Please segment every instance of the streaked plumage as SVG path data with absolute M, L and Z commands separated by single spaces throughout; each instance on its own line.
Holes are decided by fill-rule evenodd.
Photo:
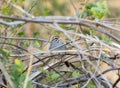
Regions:
M 58 36 L 57 36 L 53 37 L 53 38 L 50 45 L 49 50 L 53 50 L 51 51 L 56 50 L 66 50 L 66 45 L 64 45 L 64 43 L 60 41 L 60 37 Z M 59 48 L 59 46 L 60 46 L 60 47 Z
M 49 50 L 55 51 L 56 50 L 66 50 L 67 49 L 65 44 L 61 41 L 59 36 L 57 36 L 53 37 L 53 38 L 50 45 Z M 54 56 L 54 58 L 59 59 L 63 60 L 61 59 L 65 56 L 63 55 L 61 56 Z M 70 62 L 66 61 L 64 62 L 67 67 L 69 67 L 69 63 Z

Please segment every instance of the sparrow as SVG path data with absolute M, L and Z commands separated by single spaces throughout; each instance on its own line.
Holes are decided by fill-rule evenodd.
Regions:
M 54 51 L 56 51 L 59 50 L 57 51 L 62 50 L 67 50 L 67 48 L 65 44 L 65 43 L 60 40 L 60 36 L 54 36 L 51 41 L 49 48 L 49 50 Z M 64 56 L 65 55 L 62 55 L 58 56 L 60 55 L 54 57 L 57 59 L 61 59 L 61 61 Z M 70 62 L 66 61 L 64 62 L 67 67 L 69 67 L 69 63 Z

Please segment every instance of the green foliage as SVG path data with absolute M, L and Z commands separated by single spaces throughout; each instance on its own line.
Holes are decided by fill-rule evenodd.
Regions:
M 106 1 L 98 0 L 100 1 L 89 3 L 87 4 L 84 12 L 83 12 L 81 17 L 84 18 L 91 19 L 92 20 L 96 19 L 100 19 L 104 17 L 109 11 L 108 10 L 107 2 Z M 83 30 L 83 33 L 86 34 L 95 35 L 99 37 L 101 37 L 101 35 L 95 30 L 88 28 L 87 28 Z M 108 42 L 109 42 L 109 38 L 105 37 L 102 37 L 102 40 L 104 40 Z
M 24 46 L 25 48 L 29 47 L 29 42 L 24 42 Z
M 13 0 L 14 3 L 19 2 L 24 2 L 26 0 Z
M 54 72 L 52 72 L 46 71 L 46 75 L 47 74 L 49 80 L 54 80 L 60 77 L 60 75 Z
M 49 14 L 53 14 L 53 11 L 51 9 L 47 8 L 46 7 L 42 14 L 45 16 L 47 16 Z
M 96 87 L 92 81 L 90 81 L 88 85 L 89 87 L 90 88 L 96 88 Z
M 38 37 L 40 33 L 38 32 L 34 32 L 33 35 L 33 37 Z
M 77 29 L 71 26 L 67 26 L 62 24 L 61 27 L 66 30 L 75 30 Z
M 55 30 L 54 35 L 60 35 L 62 33 L 60 31 L 56 31 Z
M 61 76 L 60 75 L 54 72 L 53 72 L 46 70 L 41 69 L 42 72 L 46 74 L 48 78 L 46 79 L 50 80 L 54 80 L 56 79 L 59 80 L 57 79 Z
M 16 71 L 16 74 L 18 71 L 18 75 L 22 73 L 23 72 L 25 68 L 24 69 L 25 66 L 24 65 L 20 60 L 16 59 L 14 65 L 13 63 L 13 67 L 14 71 Z M 14 72 L 13 72 L 13 73 L 14 73 Z
M 57 15 L 61 14 L 64 15 L 68 14 L 71 9 L 68 9 L 66 3 L 61 3 L 60 4 L 61 0 L 28 0 L 28 1 L 32 3 L 30 6 L 25 8 L 24 4 L 21 4 L 26 0 L 10 0 L 11 2 L 15 4 L 15 5 L 19 3 L 18 7 L 19 5 L 22 8 L 27 12 L 29 12 L 31 14 L 40 16 L 53 15 Z M 99 0 L 98 2 L 88 3 L 88 5 L 86 5 L 86 8 L 84 12 L 82 13 L 82 18 L 87 18 L 87 17 L 91 19 L 96 19 L 96 18 L 100 19 L 108 13 L 108 10 L 106 1 L 100 2 Z M 26 75 L 25 73 L 21 73 L 24 71 L 25 67 L 23 63 L 20 60 L 16 59 L 14 64 L 11 67 L 9 71 L 11 78 L 13 82 L 16 86 L 16 88 L 22 88 L 26 77 Z M 2 14 L 6 14 L 10 16 L 11 14 L 9 13 L 12 13 L 12 16 L 16 15 L 25 16 L 25 14 L 23 15 L 24 14 L 20 11 L 19 13 L 16 12 L 20 10 L 16 8 L 14 8 L 9 6 L 9 2 L 8 5 L 3 6 L 2 9 Z M 59 74 L 55 73 L 54 71 L 42 70 L 40 70 L 48 76 L 46 78 L 49 80 L 59 80 L 61 78 Z M 8 60 L 9 56 L 10 58 L 10 53 L 4 49 L 0 49 L 0 54 L 2 54 L 3 58 L 1 59 L 9 61 Z M 61 27 L 67 30 L 76 30 L 76 28 L 71 26 L 61 25 Z M 15 28 L 16 29 L 20 27 L 23 27 L 23 25 L 18 25 L 16 26 L 10 30 L 11 31 L 10 35 L 11 34 L 17 33 L 16 32 Z M 80 75 L 80 74 L 81 73 L 76 71 L 72 73 L 72 77 L 76 77 Z M 24 37 L 25 35 L 23 31 L 16 34 L 20 37 Z M 35 32 L 34 34 L 33 32 L 33 37 L 39 37 L 40 33 L 39 32 Z M 95 83 L 91 82 L 88 84 L 90 88 L 95 88 L 94 84 Z M 29 42 L 25 41 L 23 46 L 27 48 L 29 46 Z M 33 82 L 29 81 L 27 87 L 27 88 L 31 88 Z M 110 38 L 106 38 L 102 40 L 106 42 L 110 42 L 111 40 Z M 34 43 L 36 46 L 40 46 L 40 45 L 39 41 L 35 41 Z M 59 31 L 57 31 L 53 34 L 55 35 L 59 35 L 62 33 Z M 87 28 L 84 30 L 86 33 L 90 32 L 91 29 Z M 95 32 L 97 31 L 93 30 L 91 31 L 93 35 L 97 33 Z M 37 2 L 35 1 L 39 2 L 34 5 L 36 6 L 31 6 L 35 4 L 32 2 Z M 50 4 L 47 7 L 46 2 Z M 81 15 L 81 14 L 78 13 L 77 16 Z M 31 9 L 32 9 L 31 12 L 28 11 Z M 6 21 L 11 21 L 7 19 L 6 19 Z M 8 84 L 8 88 L 10 88 L 9 86 Z M 13 43 L 15 42 L 10 42 Z M 9 28 L 7 29 L 9 30 Z M 29 9 L 26 9 L 27 8 Z
M 38 47 L 40 46 L 41 42 L 37 41 L 35 41 L 35 46 Z
M 92 30 L 89 32 L 93 35 L 97 34 L 97 31 L 96 30 Z
M 79 76 L 80 73 L 78 72 L 74 72 L 73 71 L 72 76 L 75 77 Z
M 82 15 L 83 18 L 87 18 L 85 17 L 89 16 L 94 19 L 96 18 L 100 19 L 104 16 L 106 16 L 104 15 L 108 13 L 108 9 L 106 1 L 101 2 L 99 1 L 94 3 L 89 3 L 86 7 L 86 9 Z
M 19 32 L 18 35 L 19 37 L 23 37 L 24 36 L 24 32 Z
M 53 80 L 59 78 L 60 76 L 61 75 L 55 73 L 50 76 L 49 77 Z
M 12 66 L 10 72 L 11 78 L 13 82 L 16 86 L 17 88 L 21 88 L 23 86 L 25 79 L 26 75 L 22 73 L 24 71 L 25 67 L 24 65 L 20 60 L 16 59 L 14 64 Z M 27 87 L 27 88 L 31 88 L 32 83 L 33 82 L 29 81 Z
M 1 60 L 6 62 L 7 61 L 8 61 L 10 54 L 9 52 L 4 49 L 1 48 L 0 51 L 1 56 L 2 54 Z
M 112 39 L 108 37 L 103 37 L 102 40 L 108 44 L 110 44 L 112 41 Z
M 4 6 L 2 9 L 2 13 L 7 15 L 9 11 L 9 10 L 8 6 Z

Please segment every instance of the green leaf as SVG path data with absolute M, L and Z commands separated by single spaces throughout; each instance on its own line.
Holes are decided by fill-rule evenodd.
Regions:
M 39 47 L 40 46 L 40 42 L 39 41 L 35 41 L 35 46 Z
M 94 84 L 91 80 L 88 85 L 89 87 L 90 88 L 96 88 L 95 84 Z
M 0 51 L 1 55 L 2 53 L 3 58 L 5 61 L 8 60 L 8 59 L 10 55 L 10 53 L 4 49 L 1 48 Z
M 11 72 L 12 75 L 16 80 L 20 74 L 24 71 L 25 67 L 24 65 L 20 60 L 16 59 L 15 58 L 15 62 L 12 66 L 11 70 L 14 70 L 12 71 Z
M 26 75 L 23 73 L 22 72 L 24 71 L 25 67 L 23 63 L 18 59 L 15 59 L 15 61 L 13 65 L 11 66 L 10 71 L 11 78 L 14 83 L 16 86 L 16 88 L 21 88 L 23 86 Z M 30 84 L 27 86 L 32 86 Z M 32 87 L 28 87 L 26 88 L 30 88 Z
M 55 30 L 54 35 L 60 35 L 62 33 L 60 31 L 56 31 Z
M 102 40 L 108 44 L 111 44 L 112 40 L 111 38 L 107 37 L 103 37 Z
M 6 6 L 2 8 L 2 13 L 4 14 L 8 14 L 9 8 Z
M 24 2 L 26 0 L 16 0 L 12 1 L 16 3 L 17 2 Z
M 51 13 L 51 10 L 46 8 L 43 13 L 44 17 L 45 16 Z
M 72 75 L 73 77 L 77 77 L 79 74 L 79 72 L 73 72 Z
M 23 37 L 24 36 L 24 32 L 19 32 L 18 35 L 19 37 Z
M 76 28 L 71 26 L 61 25 L 61 27 L 67 30 L 76 30 Z
M 33 37 L 37 37 L 40 33 L 38 32 L 34 32 L 33 35 Z
M 107 4 L 106 1 L 100 2 L 100 1 L 94 3 L 90 3 L 86 6 L 86 10 L 82 13 L 82 16 L 84 18 L 88 16 L 89 18 L 94 18 L 95 19 L 95 18 L 101 19 L 104 16 L 108 13 L 108 7 L 107 7 Z M 88 15 L 86 16 L 86 15 Z
M 19 78 L 19 85 L 21 82 L 21 85 L 24 81 L 26 76 L 24 75 L 26 74 L 22 74 Z
M 19 0 L 20 2 L 24 2 L 26 0 Z
M 107 7 L 107 3 L 104 1 L 102 2 L 97 2 L 95 6 L 91 7 L 91 9 L 89 10 L 93 17 L 95 17 L 101 19 L 108 11 Z
M 31 88 L 32 86 L 32 81 L 28 81 L 27 88 Z
M 23 72 L 25 68 L 24 69 L 25 66 L 24 65 L 20 60 L 16 59 L 15 60 L 15 67 L 16 65 L 15 69 L 17 72 L 22 73 Z
M 60 78 L 59 74 L 54 73 L 54 74 L 51 75 L 51 77 L 53 80 L 58 78 L 59 76 Z

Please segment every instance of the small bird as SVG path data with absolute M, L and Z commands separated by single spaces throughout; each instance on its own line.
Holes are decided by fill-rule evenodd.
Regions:
M 60 50 L 67 50 L 67 48 L 65 44 L 66 43 L 64 43 L 60 40 L 60 36 L 54 36 L 52 40 L 50 45 L 49 50 L 53 51 L 57 50 L 55 51 Z M 62 56 L 55 56 L 56 59 L 61 59 L 61 61 L 64 55 L 60 55 Z M 67 67 L 69 67 L 69 65 L 68 61 L 66 61 L 64 62 Z
M 61 41 L 60 42 L 60 37 L 58 36 L 54 36 L 52 40 L 50 45 L 49 50 L 53 50 L 51 51 L 56 50 L 66 50 L 67 49 L 65 44 Z
M 60 36 L 54 36 L 51 41 L 50 43 L 49 50 L 53 51 L 62 50 L 66 50 L 67 49 L 65 44 L 60 40 Z M 63 55 L 57 55 L 59 56 L 54 56 L 54 58 L 59 59 L 63 60 L 61 59 L 65 56 Z M 44 78 L 45 76 L 45 75 L 41 77 L 37 79 L 36 78 L 36 82 L 38 82 Z M 67 67 L 69 67 L 69 63 L 70 62 L 66 61 L 64 62 Z M 41 88 L 40 84 L 39 86 L 38 84 L 36 88 Z M 50 58 L 49 60 L 46 62 L 49 62 Z

